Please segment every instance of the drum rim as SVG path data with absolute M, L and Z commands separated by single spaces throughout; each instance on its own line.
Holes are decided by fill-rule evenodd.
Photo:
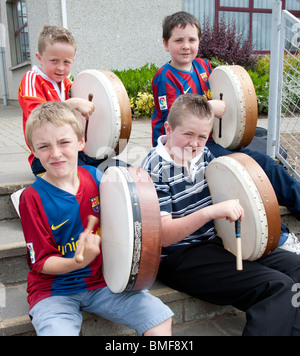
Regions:
M 109 273 L 110 271 L 106 270 L 106 242 L 109 241 L 111 234 L 106 232 L 103 228 L 103 224 L 101 227 L 102 243 L 101 241 L 102 257 L 103 261 L 102 266 L 102 270 L 104 278 L 107 284 L 111 291 L 115 293 L 119 293 L 123 291 L 127 288 L 131 270 L 131 265 L 126 268 L 126 275 L 123 282 L 117 285 L 113 280 Z M 128 188 L 127 180 L 123 173 L 118 169 L 114 169 L 117 167 L 109 167 L 104 174 L 104 176 L 108 176 L 109 173 L 115 174 L 116 178 L 119 179 L 118 183 L 120 183 L 125 197 L 126 202 L 131 201 L 130 192 Z M 133 213 L 132 207 L 127 210 L 128 214 L 128 234 L 130 241 L 128 249 L 130 252 L 129 260 L 131 261 L 133 256 L 134 239 L 133 220 Z M 103 182 L 100 182 L 100 201 L 103 205 L 103 196 L 105 196 L 104 190 L 106 183 L 113 184 L 115 183 L 104 181 L 102 177 Z M 104 221 L 107 216 L 107 212 L 106 207 L 101 207 L 101 221 Z
M 114 88 L 108 77 L 104 73 L 99 70 L 93 69 L 88 69 L 79 73 L 76 77 L 71 87 L 71 94 L 73 97 L 72 91 L 75 91 L 76 89 L 77 82 L 85 75 L 89 75 L 98 80 L 102 86 L 106 94 L 106 98 L 109 104 L 111 113 L 115 115 L 115 125 L 111 125 L 111 133 L 109 139 L 107 143 L 107 147 L 103 147 L 95 149 L 91 149 L 88 142 L 84 148 L 84 152 L 88 155 L 96 159 L 106 159 L 104 158 L 115 156 L 115 154 L 111 152 L 114 149 L 112 148 L 117 146 L 121 131 L 121 110 L 118 97 L 114 90 Z M 81 116 L 83 125 L 85 125 L 85 118 Z M 100 154 L 98 153 L 99 149 L 104 149 Z M 93 115 L 92 113 L 91 118 L 92 120 Z
M 131 273 L 128 277 L 128 282 L 124 289 L 120 287 L 111 291 L 118 293 L 122 292 L 126 290 L 131 291 L 146 289 L 150 288 L 156 278 L 159 266 L 161 253 L 161 222 L 159 205 L 156 191 L 152 180 L 147 171 L 141 168 L 113 166 L 106 169 L 111 171 L 116 170 L 126 184 L 124 188 L 129 189 L 131 183 L 134 191 L 135 196 L 130 210 L 138 208 L 140 215 L 141 225 L 137 219 L 136 225 L 133 218 L 131 222 L 135 238 L 133 239 L 132 264 Z M 101 201 L 101 192 L 103 188 L 100 183 L 100 203 Z M 107 285 L 111 289 L 110 281 Z M 109 173 L 105 171 L 104 175 Z M 106 258 L 103 254 L 103 260 Z M 134 204 L 139 201 L 136 206 Z
M 237 79 L 239 86 L 239 90 L 233 85 L 235 93 L 239 92 L 240 96 L 236 96 L 238 100 L 236 103 L 239 107 L 242 114 L 240 117 L 244 116 L 244 122 L 238 122 L 235 133 L 232 140 L 232 143 L 225 148 L 232 150 L 248 146 L 252 141 L 255 135 L 258 115 L 258 108 L 256 92 L 251 78 L 247 71 L 242 66 L 236 65 L 222 65 L 215 68 L 212 72 L 209 78 L 210 90 L 212 85 L 212 82 L 219 71 L 226 73 L 228 78 L 232 83 Z M 213 132 L 213 137 L 216 143 L 222 145 L 222 141 L 218 138 L 216 133 Z M 216 119 L 214 126 L 216 126 L 220 119 Z M 215 99 L 219 99 L 216 96 Z M 241 80 L 243 76 L 243 80 Z
M 236 114 L 241 113 L 240 117 L 243 117 L 246 122 L 245 100 L 244 95 L 239 79 L 234 70 L 232 70 L 232 66 L 219 66 L 214 69 L 209 78 L 209 82 L 212 93 L 213 91 L 212 86 L 217 85 L 217 80 L 215 83 L 214 81 L 219 78 L 215 78 L 218 72 L 225 73 L 227 78 L 230 82 L 232 86 L 234 92 L 235 98 L 240 99 L 235 102 L 236 106 Z M 239 119 L 237 121 L 234 134 L 232 136 L 232 142 L 236 142 L 236 145 L 239 145 L 245 132 L 245 127 Z M 218 137 L 216 129 L 219 125 L 219 119 L 215 118 L 213 130 L 213 137 L 216 143 L 221 144 L 222 140 Z M 229 149 L 233 145 L 231 144 L 225 147 Z M 212 96 L 213 99 L 218 99 L 220 98 Z
M 251 157 L 243 153 L 239 152 L 230 155 L 227 157 L 232 157 L 240 163 L 247 171 L 252 178 L 257 188 L 260 193 L 267 215 L 268 227 L 268 241 L 267 248 L 263 256 L 273 252 L 278 245 L 280 239 L 281 231 L 281 219 L 279 206 L 276 194 L 268 177 L 264 171 L 256 161 Z
M 227 169 L 235 175 L 239 181 L 240 184 L 244 190 L 244 193 L 248 200 L 251 208 L 255 207 L 254 216 L 256 217 L 255 222 L 255 230 L 260 236 L 260 240 L 247 255 L 246 257 L 243 250 L 243 258 L 251 261 L 255 260 L 263 256 L 267 246 L 268 236 L 268 229 L 263 228 L 267 225 L 267 221 L 265 208 L 255 184 L 248 171 L 243 167 L 233 158 L 229 156 L 224 156 L 217 158 L 211 162 L 206 171 L 210 174 L 210 169 L 211 171 L 215 165 L 221 165 Z M 215 194 L 214 189 L 210 185 L 209 187 L 211 194 L 212 198 L 215 204 L 213 195 Z M 223 241 L 224 247 L 230 251 L 227 247 L 228 243 L 227 241 Z M 217 220 L 215 221 L 216 227 L 222 223 Z M 229 244 L 235 246 L 234 241 L 234 236 L 232 236 L 232 244 Z M 222 237 L 222 234 L 218 234 L 218 236 Z M 244 179 L 239 179 L 242 177 Z

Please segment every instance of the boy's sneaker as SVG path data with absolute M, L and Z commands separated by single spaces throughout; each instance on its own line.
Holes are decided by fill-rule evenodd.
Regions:
M 297 237 L 296 237 L 294 233 L 289 233 L 287 241 L 281 246 L 280 247 L 280 248 L 297 254 L 300 255 L 300 243 Z

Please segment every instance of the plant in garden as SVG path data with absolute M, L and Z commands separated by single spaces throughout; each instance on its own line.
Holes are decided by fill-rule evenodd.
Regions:
M 152 94 L 150 93 L 146 93 L 138 92 L 136 100 L 131 101 L 133 102 L 133 108 L 134 114 L 138 117 L 151 117 L 154 109 L 154 99 Z
M 260 114 L 267 114 L 269 105 L 269 92 L 270 70 L 270 57 L 271 56 L 267 55 L 260 58 L 256 65 L 255 71 L 247 70 L 253 82 L 255 89 L 257 97 L 258 103 L 258 109 Z
M 300 52 L 297 53 L 286 53 L 284 57 L 284 61 L 283 86 L 283 110 L 287 112 L 291 110 L 291 113 L 300 113 L 300 84 L 299 86 L 300 78 L 299 68 L 300 66 Z
M 148 64 L 148 63 L 141 68 L 135 69 L 131 69 L 119 71 L 113 69 L 113 72 L 117 75 L 124 85 L 130 99 L 130 103 L 134 117 L 151 117 L 154 107 L 154 101 L 152 93 L 152 88 L 151 86 L 153 78 L 156 73 L 158 69 L 154 64 Z
M 238 32 L 235 22 L 233 20 L 227 25 L 224 15 L 219 21 L 214 21 L 213 25 L 211 25 L 208 18 L 204 17 L 204 22 L 202 28 L 202 37 L 199 48 L 198 56 L 204 58 L 209 59 L 216 57 L 219 61 L 223 61 L 229 64 L 235 64 L 240 65 L 248 69 L 255 68 L 255 66 L 257 59 L 254 53 L 254 49 L 251 36 L 247 39 L 244 38 L 244 32 Z
M 138 92 L 147 92 L 151 93 L 152 91 L 151 86 L 153 78 L 156 73 L 158 69 L 154 64 L 147 64 L 140 68 L 134 69 L 128 69 L 120 71 L 114 69 L 113 71 L 119 78 L 123 83 L 128 93 L 129 97 L 136 97 Z

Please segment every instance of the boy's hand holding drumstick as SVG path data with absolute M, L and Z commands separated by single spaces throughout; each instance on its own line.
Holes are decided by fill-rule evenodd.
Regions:
M 84 263 L 86 265 L 93 261 L 100 252 L 100 247 L 101 237 L 98 235 L 93 233 L 94 226 L 99 222 L 98 218 L 92 215 L 88 216 L 88 222 L 87 227 L 80 235 L 78 244 L 77 249 L 75 255 L 75 261 L 79 264 Z

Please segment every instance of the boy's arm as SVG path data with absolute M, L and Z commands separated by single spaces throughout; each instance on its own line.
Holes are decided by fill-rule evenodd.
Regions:
M 167 247 L 184 239 L 196 231 L 207 223 L 211 220 L 225 218 L 231 222 L 238 220 L 239 218 L 242 220 L 244 216 L 244 211 L 240 204 L 239 204 L 237 200 L 231 200 L 209 206 L 197 211 L 182 218 L 172 219 L 172 215 L 162 216 L 161 220 L 162 224 L 162 243 L 163 247 Z
M 86 229 L 80 236 L 78 245 L 75 256 L 72 258 L 65 258 L 53 256 L 48 258 L 45 262 L 43 267 L 41 271 L 42 274 L 53 275 L 57 275 L 66 274 L 84 268 L 88 265 L 99 255 L 100 251 L 100 243 L 101 239 L 99 235 L 92 234 Z M 83 261 L 80 263 L 76 262 L 76 257 L 83 246 L 84 244 Z
M 95 109 L 95 107 L 94 103 L 89 101 L 85 99 L 79 98 L 73 98 L 66 100 L 66 103 L 71 107 L 69 108 L 74 109 L 80 112 L 82 115 L 83 116 L 88 119 Z
M 63 274 L 84 268 L 95 259 L 100 252 L 100 235 L 91 235 L 89 230 L 81 233 L 77 250 L 84 244 L 85 246 L 82 263 L 76 263 L 75 258 L 66 258 L 62 257 L 52 236 L 51 229 L 49 225 L 47 217 L 44 211 L 38 194 L 33 187 L 28 187 L 23 193 L 20 198 L 20 202 L 19 207 L 23 231 L 29 254 L 28 262 L 30 269 L 38 273 L 53 275 L 58 275 Z

